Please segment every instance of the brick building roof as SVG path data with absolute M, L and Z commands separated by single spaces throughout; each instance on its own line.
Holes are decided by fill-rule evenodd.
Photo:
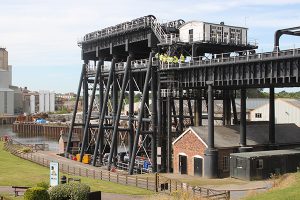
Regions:
M 214 131 L 215 139 L 214 137 L 215 147 L 219 148 L 226 147 L 232 147 L 239 146 L 240 139 L 239 134 L 239 130 L 240 128 L 238 124 L 233 126 L 215 126 Z M 276 144 L 291 144 L 300 143 L 300 128 L 294 124 L 276 124 L 275 131 Z M 268 144 L 269 132 L 269 128 L 268 124 L 248 124 L 247 127 L 247 145 L 255 145 Z M 208 126 L 199 126 L 197 127 L 191 127 L 176 139 L 173 143 L 174 144 L 186 133 L 190 130 L 197 135 L 200 140 L 206 144 L 208 140 Z

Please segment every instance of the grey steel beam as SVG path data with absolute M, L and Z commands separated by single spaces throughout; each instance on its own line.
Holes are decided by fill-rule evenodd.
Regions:
M 118 94 L 119 88 L 117 80 L 116 69 L 114 65 L 113 83 L 112 92 L 112 115 L 113 119 L 112 123 L 115 124 L 116 124 L 117 113 L 118 105 Z M 111 144 L 111 147 L 110 152 L 112 149 L 112 155 L 111 153 L 108 155 L 113 156 L 113 162 L 116 167 L 117 151 L 117 147 L 118 141 L 117 143 L 118 138 L 116 134 L 114 135 L 116 136 L 112 136 L 112 142 L 113 142 L 117 145 L 112 146 Z
M 88 106 L 88 98 L 89 94 L 88 81 L 87 71 L 85 69 L 83 79 L 83 103 L 82 120 L 84 125 L 86 121 L 87 120 Z M 83 135 L 83 141 L 88 141 L 89 135 L 90 134 L 87 134 Z M 82 149 L 85 149 L 86 147 L 86 143 L 82 143 Z M 84 61 L 86 65 L 88 64 L 88 60 L 86 60 Z M 83 125 L 82 128 L 83 133 L 85 128 Z
M 231 100 L 233 113 L 233 124 L 237 124 L 238 123 L 237 112 L 236 107 L 235 98 L 233 94 L 233 91 L 230 91 Z
M 104 79 L 102 75 L 102 66 L 104 63 L 103 61 L 102 63 L 99 61 L 103 60 L 104 62 L 104 59 L 100 58 L 99 59 L 98 65 L 100 65 L 99 86 L 99 122 L 101 117 L 101 112 L 104 106 L 103 104 L 104 102 L 104 96 L 103 98 L 104 92 L 104 85 L 103 83 Z M 99 138 L 99 159 L 101 166 L 103 162 L 103 153 L 104 137 L 103 128 L 100 133 L 98 130 Z
M 192 109 L 191 100 L 189 99 L 187 100 L 188 104 L 189 115 L 191 116 L 190 119 L 191 125 L 194 126 L 194 121 L 193 110 Z
M 183 120 L 184 120 L 183 115 L 183 92 L 182 88 L 179 88 L 179 131 L 182 132 L 183 132 L 184 127 Z
M 208 146 L 204 154 L 204 176 L 207 178 L 216 178 L 218 175 L 218 152 L 216 148 L 215 150 L 214 143 L 214 105 L 213 92 L 212 83 L 208 81 L 208 91 L 207 89 L 208 95 Z
M 80 160 L 78 161 L 82 162 L 82 159 L 84 154 L 86 150 L 86 144 L 88 140 L 87 134 L 88 136 L 89 132 L 89 127 L 91 115 L 93 107 L 93 105 L 95 97 L 96 89 L 98 84 L 98 80 L 100 75 L 100 71 L 101 65 L 99 64 L 104 62 L 100 61 L 98 63 L 95 77 L 94 82 L 92 93 L 89 106 L 87 115 L 85 119 L 85 122 L 83 138 L 80 155 Z
M 150 78 L 151 74 L 152 62 L 153 52 L 151 52 L 149 58 L 149 62 L 146 74 L 143 90 L 142 98 L 140 106 L 139 114 L 138 118 L 138 122 L 136 130 L 135 141 L 134 139 L 134 144 L 131 156 L 129 168 L 129 174 L 133 174 L 134 167 L 135 161 L 135 156 L 137 152 L 137 150 L 138 142 L 141 130 L 142 120 L 142 118 L 144 110 L 146 97 L 146 93 L 148 93 L 148 85 Z
M 109 94 L 110 89 L 110 85 L 112 81 L 113 75 L 113 69 L 115 65 L 116 60 L 117 59 L 113 58 L 111 64 L 111 71 L 110 71 L 107 83 L 105 94 L 103 102 L 103 105 L 100 118 L 99 124 L 98 133 L 96 141 L 95 148 L 93 155 L 93 160 L 92 165 L 95 166 L 96 164 L 96 160 L 99 148 L 100 140 L 100 133 L 104 133 L 103 129 L 104 117 L 106 113 L 107 109 L 107 105 Z
M 158 94 L 158 85 L 157 80 L 158 82 L 157 66 L 152 66 L 151 71 L 151 78 L 152 76 L 151 84 L 152 104 L 152 110 L 151 114 L 152 128 L 153 133 L 151 139 L 151 154 L 152 170 L 153 172 L 157 172 L 157 138 L 158 130 L 157 132 L 158 126 L 158 117 L 157 112 L 158 108 L 157 106 Z
M 240 110 L 241 108 L 240 115 L 240 145 L 243 147 L 247 145 L 246 142 L 246 90 L 247 89 L 243 88 L 239 91 L 241 91 L 241 106 Z
M 86 64 L 83 64 L 78 86 L 77 94 L 76 98 L 75 105 L 73 112 L 71 123 L 69 131 L 68 136 L 67 146 L 65 152 L 65 157 L 68 157 L 68 152 L 70 151 L 72 135 L 74 127 L 75 121 L 76 116 L 78 107 L 79 100 L 82 86 L 83 77 L 85 73 L 84 72 L 86 69 Z
M 132 66 L 130 66 L 129 75 L 129 80 L 128 78 L 129 84 L 129 103 L 128 118 L 129 130 L 130 128 L 128 135 L 128 148 L 129 160 L 131 160 L 131 156 L 133 147 L 134 139 L 134 127 L 133 122 L 134 124 L 134 83 L 132 73 Z
M 157 147 L 161 148 L 162 146 L 162 118 L 163 120 L 162 113 L 162 105 L 161 90 L 160 73 L 158 70 L 157 75 L 158 79 L 157 80 Z M 161 171 L 161 155 L 159 155 L 160 157 L 160 163 L 158 164 L 157 165 L 157 172 L 159 172 Z
M 167 173 L 169 173 L 171 172 L 172 154 L 172 119 L 171 102 L 172 100 L 170 96 L 168 96 L 167 99 L 167 132 L 167 161 L 166 165 L 167 169 Z
M 275 144 L 275 102 L 274 87 L 270 87 L 269 105 L 269 143 L 271 144 Z
M 117 109 L 114 122 L 114 127 L 113 131 L 111 147 L 109 156 L 108 161 L 108 170 L 110 170 L 114 151 L 117 147 L 117 142 L 118 126 L 120 121 L 120 117 L 123 104 L 123 100 L 125 96 L 125 92 L 128 81 L 129 72 L 131 67 L 131 55 L 130 55 L 127 57 L 126 68 L 124 72 L 124 73 L 122 85 L 120 93 L 119 100 L 117 107 Z M 116 93 L 115 95 L 117 96 Z M 115 157 L 114 159 L 116 159 Z

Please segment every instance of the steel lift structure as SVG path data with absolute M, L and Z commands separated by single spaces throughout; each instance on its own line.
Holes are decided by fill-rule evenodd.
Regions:
M 143 156 L 151 165 L 152 172 L 172 172 L 172 141 L 177 137 L 189 126 L 202 126 L 204 117 L 208 122 L 208 146 L 204 160 L 205 176 L 209 178 L 217 177 L 218 153 L 214 146 L 214 100 L 223 100 L 223 117 L 220 118 L 224 125 L 230 125 L 233 113 L 233 123 L 240 123 L 240 151 L 251 151 L 246 142 L 246 88 L 270 88 L 270 130 L 269 136 L 270 146 L 275 146 L 275 128 L 274 87 L 299 86 L 300 66 L 300 49 L 293 49 L 282 51 L 277 50 L 272 52 L 254 53 L 257 46 L 212 42 L 191 41 L 183 43 L 178 40 L 179 27 L 185 23 L 183 20 L 177 20 L 161 25 L 154 16 L 150 15 L 87 34 L 79 44 L 82 49 L 82 57 L 83 63 L 78 88 L 76 102 L 70 129 L 65 157 L 69 154 L 71 147 L 71 140 L 74 127 L 79 126 L 83 128 L 83 135 L 80 156 L 80 162 L 85 153 L 93 153 L 92 166 L 106 165 L 109 170 L 113 166 L 119 167 L 123 164 L 117 162 L 118 148 L 123 147 L 130 160 L 125 168 L 132 174 L 138 171 L 139 159 Z M 180 63 L 163 63 L 157 58 L 156 53 L 180 54 L 191 58 L 188 62 Z M 75 123 L 81 91 L 83 95 L 83 118 L 82 123 Z M 241 98 L 241 114 L 238 120 L 235 104 L 235 90 L 240 90 Z M 207 117 L 202 112 L 202 101 L 207 101 Z M 137 109 L 135 102 L 135 94 L 140 94 L 139 105 Z M 122 113 L 122 109 L 128 105 L 128 113 Z M 103 64 L 110 60 L 110 68 Z M 213 55 L 208 59 L 207 53 Z M 104 157 L 107 152 L 109 157 Z

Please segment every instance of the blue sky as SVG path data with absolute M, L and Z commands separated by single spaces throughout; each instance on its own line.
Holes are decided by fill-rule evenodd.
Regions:
M 26 86 L 31 90 L 53 90 L 57 92 L 76 92 L 82 63 L 80 53 L 80 49 L 77 45 L 77 40 L 87 33 L 142 16 L 153 14 L 159 19 L 165 21 L 183 18 L 185 21 L 196 20 L 218 23 L 222 21 L 226 24 L 249 27 L 248 40 L 256 40 L 259 44 L 259 50 L 268 51 L 272 50 L 273 44 L 273 37 L 275 30 L 288 27 L 300 26 L 300 0 L 213 0 L 192 0 L 188 1 L 170 0 L 165 1 L 153 0 L 126 1 L 120 0 L 103 1 L 99 0 L 27 0 L 1 0 L 0 13 L 0 46 L 6 47 L 9 53 L 9 64 L 13 65 L 13 84 L 22 87 Z M 281 40 L 281 48 L 300 47 L 300 39 L 292 36 L 284 36 Z

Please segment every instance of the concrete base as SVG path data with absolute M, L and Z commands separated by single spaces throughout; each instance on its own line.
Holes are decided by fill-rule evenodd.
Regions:
M 216 149 L 207 149 L 205 150 L 204 163 L 204 177 L 207 178 L 217 178 L 218 176 L 218 150 Z
M 252 152 L 253 151 L 253 147 L 243 146 L 241 147 L 239 147 L 239 151 L 240 153 L 245 152 Z

